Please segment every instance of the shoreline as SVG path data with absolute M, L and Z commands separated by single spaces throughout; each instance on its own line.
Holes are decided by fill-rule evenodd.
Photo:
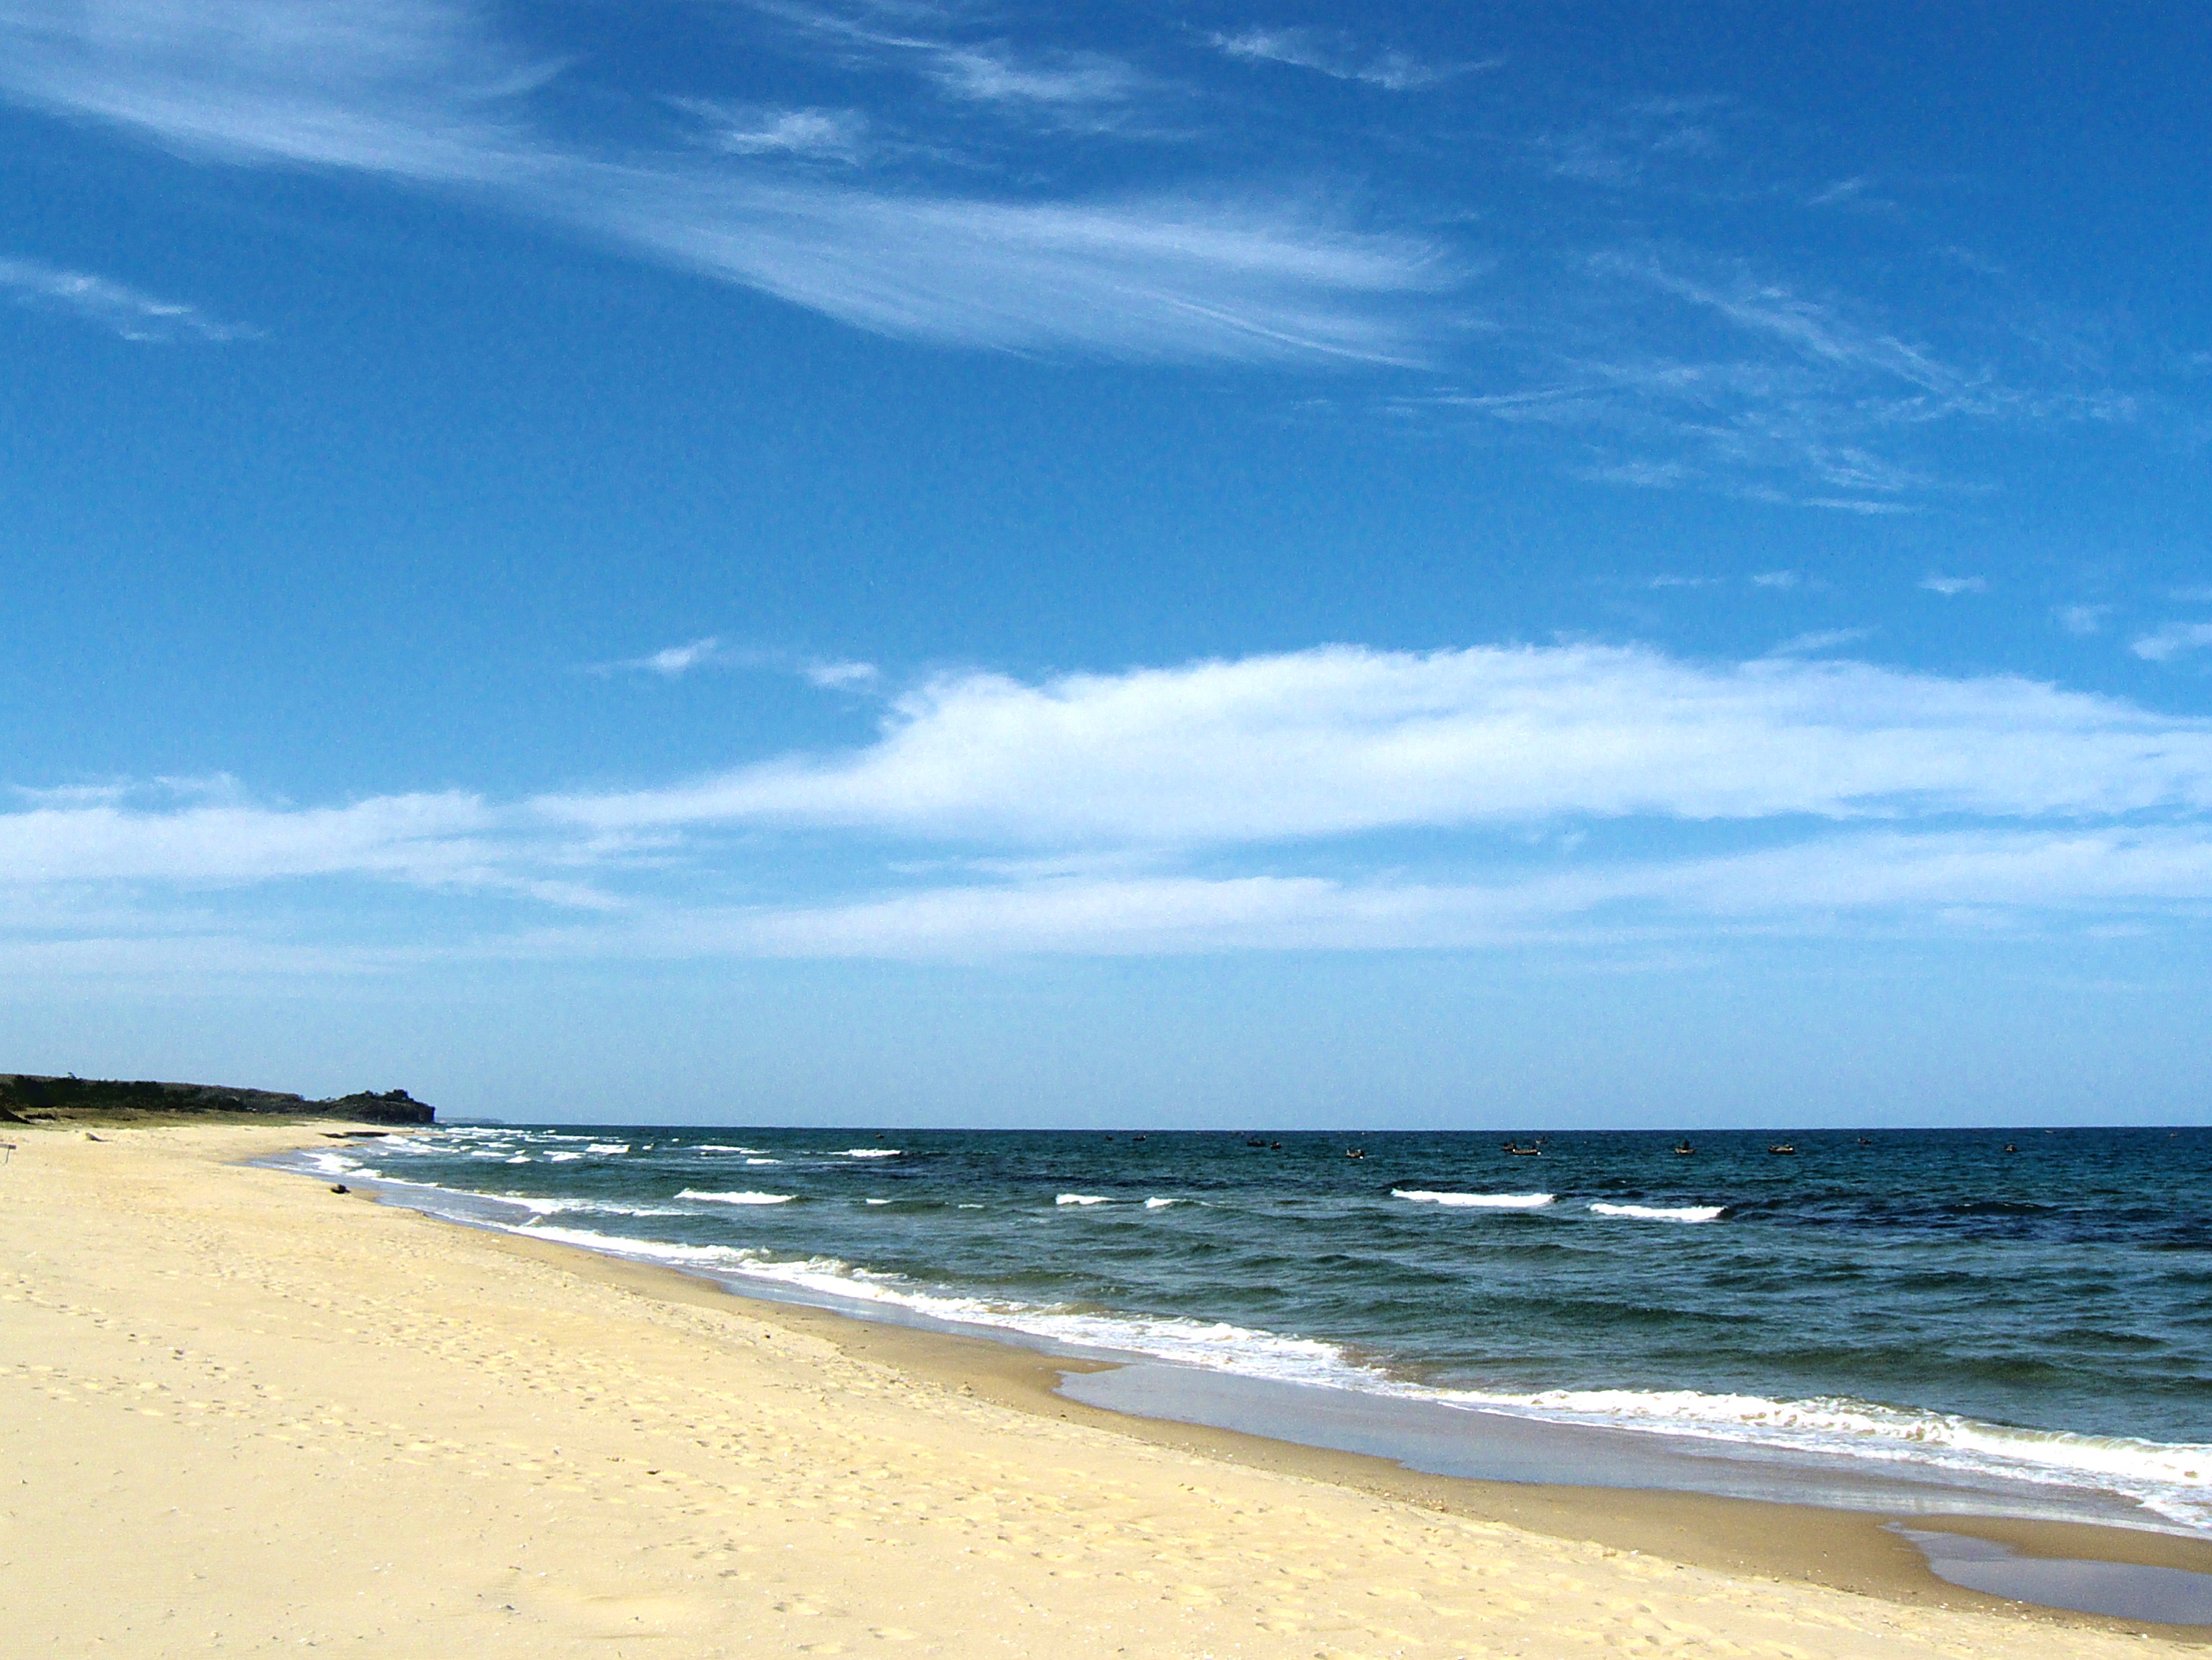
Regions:
M 628 1572 L 608 1553 L 626 1540 L 665 1582 L 631 1635 L 706 1631 L 741 1600 L 762 1630 L 894 1630 L 1010 1652 L 1092 1652 L 1367 1654 L 1397 1639 L 1453 1653 L 1575 1651 L 1595 1630 L 1699 1629 L 1717 1645 L 1787 1640 L 1835 1655 L 2044 1652 L 2062 1629 L 2077 1653 L 2145 1653 L 2144 1639 L 2194 1652 L 2212 1630 L 2065 1613 L 1953 1586 L 1877 1517 L 1698 1495 L 1423 1476 L 1385 1460 L 1093 1408 L 1054 1392 L 1061 1373 L 1096 1368 L 985 1339 L 916 1330 L 733 1293 L 717 1280 L 331 1195 L 295 1174 L 240 1164 L 343 1130 L 316 1125 L 114 1130 L 94 1147 L 70 1132 L 10 1129 L 21 1149 L 0 1189 L 0 1233 L 20 1261 L 0 1316 L 15 1326 L 0 1383 L 26 1392 L 6 1436 L 33 1498 L 9 1501 L 0 1582 L 32 1629 L 143 1615 L 157 1601 L 231 1609 L 253 1602 L 255 1550 L 283 1548 L 266 1571 L 335 1631 L 379 1590 L 355 1559 L 407 1560 L 484 1653 L 553 1653 L 597 1615 L 556 1587 Z M 2203 1570 L 2212 1552 L 2194 1541 L 2078 1523 L 1910 1520 L 2045 1554 Z M 213 1493 L 264 1523 L 251 1535 L 166 1535 Z M 805 1594 L 762 1603 L 753 1586 L 818 1580 Z M 732 1636 L 714 1654 L 808 1647 Z M 290 1403 L 316 1391 L 348 1397 L 311 1415 Z M 117 1418 L 130 1388 L 164 1404 Z M 990 1580 L 989 1600 L 947 1589 Z
M 1989 1595 L 1943 1579 L 1898 1527 L 1998 1544 L 2031 1559 L 2102 1562 L 2212 1575 L 2212 1538 L 2149 1527 L 1935 1509 L 1894 1511 L 1647 1487 L 1491 1479 L 1422 1470 L 1394 1458 L 1083 1401 L 1060 1387 L 1069 1375 L 1120 1371 L 1138 1362 L 1060 1354 L 1009 1337 L 942 1330 L 752 1290 L 742 1278 L 638 1259 L 422 1208 L 380 1178 L 354 1178 L 379 1204 L 413 1210 L 572 1272 L 647 1294 L 693 1303 L 734 1297 L 757 1317 L 833 1343 L 843 1353 L 976 1395 L 1029 1414 L 1081 1422 L 1164 1447 L 1394 1499 L 1443 1512 L 1723 1572 L 1789 1580 L 1927 1606 L 2008 1610 L 2027 1608 L 2117 1630 L 2154 1627 L 2212 1643 L 2212 1625 L 2185 1626 L 2095 1614 Z
M 1451 1514 L 1735 1574 L 1794 1581 L 1923 1606 L 2048 1614 L 2057 1622 L 2128 1633 L 2148 1627 L 2212 1645 L 2212 1626 L 2176 1626 L 2087 1614 L 1985 1595 L 1942 1579 L 1893 1523 L 2008 1545 L 2028 1557 L 2099 1561 L 2212 1574 L 2212 1539 L 2089 1523 L 1937 1511 L 1902 1515 L 1668 1490 L 1518 1482 L 1428 1474 L 1388 1458 L 1091 1405 L 1059 1392 L 1063 1374 L 1114 1371 L 1122 1363 L 1057 1355 L 988 1337 L 928 1330 L 748 1292 L 710 1274 L 597 1252 L 584 1246 L 434 1218 L 564 1271 L 647 1295 L 705 1306 L 734 1298 L 756 1318 L 832 1343 L 842 1352 L 1034 1415 L 1083 1422 L 1115 1434 L 1251 1468 L 1316 1481 Z

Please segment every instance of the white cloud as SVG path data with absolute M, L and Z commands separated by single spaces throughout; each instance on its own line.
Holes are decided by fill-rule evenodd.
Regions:
M 559 211 L 580 228 L 828 313 L 874 332 L 960 345 L 1167 361 L 1210 358 L 1266 362 L 1413 362 L 1428 352 L 1425 327 L 1405 302 L 1447 286 L 1451 277 L 1421 242 L 1334 225 L 1326 215 L 1282 204 L 1158 197 L 1083 204 L 1011 204 L 703 179 L 666 171 L 597 167 L 579 170 L 561 193 Z
M 2060 625 L 2069 633 L 2080 636 L 2094 635 L 2101 631 L 2105 617 L 2115 608 L 2108 605 L 2075 605 L 2057 608 L 2054 614 Z
M 0 289 L 21 303 L 64 312 L 106 328 L 127 341 L 155 343 L 189 338 L 219 343 L 257 337 L 257 331 L 216 320 L 189 304 L 161 299 L 102 277 L 62 269 L 33 259 L 0 256 Z
M 190 956 L 228 927 L 324 945 L 240 894 L 252 887 L 361 877 L 410 887 L 452 915 L 407 949 L 462 955 L 889 955 L 1409 948 L 1696 936 L 1717 930 L 1927 927 L 1945 911 L 2019 927 L 2152 910 L 2186 917 L 2212 904 L 2212 725 L 2013 678 L 1950 678 L 1802 657 L 1700 665 L 1632 648 L 1568 646 L 1402 654 L 1346 648 L 1030 683 L 981 672 L 938 679 L 896 700 L 872 745 L 744 768 L 684 786 L 497 804 L 458 791 L 297 809 L 245 804 L 228 780 L 23 793 L 28 809 L 0 815 L 0 932 L 52 940 L 175 937 Z M 594 920 L 515 933 L 481 930 L 467 904 L 523 898 Z M 1390 874 L 1365 836 L 1425 831 L 1429 879 Z M 867 666 L 826 661 L 800 666 L 817 684 L 871 684 Z M 1605 818 L 1635 823 L 1627 856 L 1582 833 Z M 881 836 L 936 844 L 887 859 Z M 1743 852 L 1741 824 L 1770 845 Z
M 1962 577 L 1930 574 L 1917 585 L 1923 589 L 1948 597 L 1966 593 L 1986 593 L 1989 586 L 1986 579 L 1979 576 Z
M 1575 646 L 1410 654 L 1346 648 L 1027 684 L 988 673 L 941 678 L 896 701 L 878 743 L 847 757 L 797 757 L 659 790 L 540 800 L 549 818 L 605 828 L 731 822 L 832 826 L 1010 846 L 1109 844 L 1183 847 L 1345 836 L 1395 828 L 1522 824 L 1579 815 L 1715 820 L 1808 815 L 1839 818 L 1939 812 L 1990 815 L 2097 814 L 2212 806 L 2212 727 L 2018 678 L 1948 679 L 1842 662 L 1784 659 L 1710 668 L 1639 649 Z
M 837 660 L 816 660 L 803 665 L 799 672 L 810 684 L 825 690 L 850 690 L 875 685 L 882 678 L 876 666 L 863 662 Z
M 781 155 L 834 161 L 850 165 L 859 163 L 867 150 L 868 122 L 865 115 L 854 110 L 733 106 L 707 100 L 681 99 L 670 101 L 708 123 L 712 145 L 726 153 L 738 155 Z
M 1801 585 L 1802 580 L 1796 571 L 1783 569 L 1753 575 L 1750 579 L 1753 585 L 1764 587 L 1785 590 L 1795 588 Z
M 101 782 L 46 787 L 9 786 L 7 792 L 36 806 L 64 809 L 101 806 L 118 806 L 155 800 L 168 806 L 186 800 L 204 805 L 236 803 L 245 800 L 240 780 L 227 772 L 198 776 L 161 775 L 149 780 L 112 779 Z
M 1807 299 L 1783 283 L 1755 277 L 1748 270 L 1735 269 L 1694 276 L 1651 256 L 1601 255 L 1598 264 L 1717 315 L 1741 329 L 1770 338 L 1819 363 L 1889 376 L 1929 393 L 1950 397 L 1962 394 L 1972 384 L 1965 376 L 1893 334 L 1845 318 L 1835 307 Z
M 722 659 L 719 638 L 709 636 L 638 657 L 592 666 L 592 672 L 602 675 L 623 671 L 648 672 L 672 678 Z
M 2212 623 L 2169 623 L 2134 641 L 2130 648 L 2137 656 L 2154 662 L 2166 662 L 2185 654 L 2212 647 Z
M 1463 75 L 1498 67 L 1504 60 L 1495 58 L 1469 64 L 1434 66 L 1400 50 L 1364 48 L 1344 34 L 1308 27 L 1252 27 L 1231 33 L 1214 33 L 1208 37 L 1211 45 L 1229 57 L 1251 62 L 1268 62 L 1309 70 L 1337 79 L 1360 82 L 1393 92 L 1422 89 Z
M 722 666 L 794 674 L 811 685 L 826 690 L 852 690 L 871 686 L 880 681 L 881 672 L 874 665 L 846 660 L 795 657 L 787 653 L 752 648 L 727 648 L 718 636 L 708 636 L 637 657 L 592 665 L 587 671 L 600 677 L 623 672 L 649 673 L 672 679 L 706 666 Z
M 1796 635 L 1776 645 L 1767 654 L 1773 658 L 1813 655 L 1831 652 L 1842 646 L 1863 642 L 1871 637 L 1875 630 L 1863 626 L 1810 631 Z
M 483 8 L 467 0 L 7 0 L 0 7 L 0 86 L 22 100 L 137 130 L 178 150 L 242 162 L 285 161 L 356 168 L 434 183 L 510 181 L 533 170 L 535 143 L 514 114 L 514 96 L 552 72 L 498 40 Z
M 1462 949 L 1534 944 L 1590 946 L 1709 933 L 1716 927 L 1802 929 L 1875 923 L 1927 927 L 1963 909 L 2002 927 L 2036 926 L 2054 913 L 2072 921 L 2113 909 L 2156 910 L 2212 904 L 2212 836 L 2202 831 L 2144 831 L 1901 834 L 1881 831 L 1742 855 L 1556 871 L 1489 882 L 1413 883 L 1291 876 L 1073 875 L 993 885 L 949 885 L 832 904 L 642 914 L 610 931 L 543 934 L 538 947 L 553 952 L 669 956 L 977 958 L 1011 954 L 1191 954 L 1241 951 Z
M 453 0 L 0 0 L 0 93 L 47 109 L 106 122 L 188 155 L 237 164 L 338 167 L 451 189 L 893 336 L 992 349 L 1165 360 L 1407 362 L 1425 356 L 1431 328 L 1407 305 L 1451 280 L 1425 241 L 1356 229 L 1311 201 L 1154 194 L 1107 201 L 999 201 L 836 188 L 775 169 L 767 151 L 708 164 L 683 154 L 611 159 L 547 136 L 526 99 L 557 70 L 500 39 L 484 7 Z M 976 60 L 964 84 L 1013 96 L 1105 90 L 1104 70 L 1072 61 L 1050 72 Z
M 450 793 L 374 798 L 347 807 L 291 810 L 247 806 L 196 806 L 169 812 L 126 810 L 112 805 L 42 807 L 0 816 L 0 867 L 11 885 L 30 885 L 93 881 L 152 881 L 224 885 L 335 873 L 364 873 L 431 884 L 489 880 L 492 850 L 483 838 L 495 828 L 495 813 L 476 795 Z
M 1124 61 L 1092 52 L 1060 53 L 1048 58 L 1022 58 L 1003 48 L 944 47 L 933 54 L 933 76 L 945 92 L 961 99 L 984 103 L 1087 106 L 1122 102 L 1145 89 L 1148 82 Z

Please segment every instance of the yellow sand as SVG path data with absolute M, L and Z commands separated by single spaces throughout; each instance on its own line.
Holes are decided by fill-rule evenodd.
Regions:
M 15 1151 L 0 1188 L 0 1653 L 147 1657 L 251 1649 L 439 1657 L 884 1652 L 1041 1656 L 1654 1655 L 2143 1657 L 2183 1645 L 2026 1616 L 1923 1607 L 1721 1572 L 1464 1517 L 1013 1408 L 853 1354 L 729 1298 L 672 1302 L 462 1229 L 228 1160 L 313 1138 L 313 1129 L 7 1129 Z

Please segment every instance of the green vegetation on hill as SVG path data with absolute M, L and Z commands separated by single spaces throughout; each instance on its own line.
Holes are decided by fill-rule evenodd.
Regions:
M 331 1099 L 312 1100 L 296 1094 L 247 1088 L 161 1081 L 97 1079 L 28 1074 L 0 1074 L 0 1120 L 21 1122 L 89 1117 L 127 1119 L 247 1116 L 343 1118 L 396 1124 L 427 1124 L 434 1122 L 434 1110 L 399 1088 L 381 1092 L 362 1091 Z

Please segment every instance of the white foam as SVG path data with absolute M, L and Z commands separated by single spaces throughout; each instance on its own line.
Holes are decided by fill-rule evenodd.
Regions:
M 1463 1405 L 1520 1409 L 1543 1418 L 1606 1424 L 1767 1447 L 1836 1453 L 2055 1484 L 2098 1486 L 2136 1498 L 2154 1511 L 2195 1528 L 2212 1528 L 2212 1444 L 2159 1442 L 1993 1425 L 1954 1414 L 1832 1397 L 1789 1400 L 1692 1391 L 1562 1390 L 1522 1394 L 1447 1391 L 1443 1397 Z
M 1551 1205 L 1557 1195 L 1546 1192 L 1519 1194 L 1486 1194 L 1393 1189 L 1393 1197 L 1451 1207 L 1505 1209 L 1532 1209 Z
M 1831 1397 L 1790 1400 L 1684 1390 L 1562 1389 L 1522 1392 L 1444 1389 L 1393 1378 L 1331 1343 L 1192 1319 L 1102 1314 L 929 1291 L 894 1274 L 871 1273 L 830 1257 L 782 1261 L 755 1250 L 630 1239 L 546 1224 L 538 1218 L 564 1210 L 625 1209 L 610 1201 L 484 1196 L 538 1213 L 512 1230 L 614 1254 L 775 1283 L 847 1301 L 896 1305 L 933 1319 L 1013 1330 L 1089 1348 L 1138 1353 L 1241 1375 L 1437 1402 L 1443 1405 L 1824 1456 L 1841 1456 L 2056 1486 L 2093 1487 L 2134 1498 L 2151 1512 L 2182 1527 L 2212 1531 L 2212 1444 L 2159 1442 L 2002 1426 L 1952 1414 Z M 1552 1195 L 1438 1195 L 1398 1189 L 1399 1197 L 1533 1209 Z M 315 1149 L 301 1161 L 319 1173 L 376 1175 L 338 1152 Z M 678 1199 L 753 1205 L 786 1203 L 793 1195 L 683 1191 Z
M 595 1143 L 587 1146 L 586 1152 L 592 1154 L 606 1156 L 627 1154 L 630 1150 L 630 1144 Z
M 1145 1207 L 1148 1210 L 1165 1209 L 1178 1202 L 1176 1199 L 1170 1197 L 1152 1197 L 1145 1200 Z
M 738 1268 L 750 1253 L 730 1246 L 690 1246 L 656 1241 L 627 1239 L 592 1231 L 526 1223 L 507 1231 L 551 1239 L 610 1255 L 693 1266 L 715 1265 Z
M 780 1259 L 750 1248 L 680 1246 L 624 1239 L 574 1230 L 532 1225 L 526 1230 L 535 1237 L 555 1237 L 611 1253 L 703 1266 L 845 1301 L 896 1306 L 945 1322 L 1020 1331 L 1085 1347 L 1140 1353 L 1255 1376 L 1343 1384 L 1380 1376 L 1356 1365 L 1334 1343 L 1278 1335 L 1236 1325 L 1177 1317 L 1117 1316 L 925 1291 L 896 1274 L 872 1273 L 835 1258 Z
M 847 1150 L 843 1156 L 859 1158 L 875 1158 L 902 1156 L 902 1149 L 856 1148 Z
M 759 1153 L 763 1150 L 748 1146 L 721 1144 L 698 1144 L 695 1150 L 702 1153 L 716 1152 Z
M 522 1207 L 539 1216 L 574 1213 L 613 1214 L 641 1217 L 674 1217 L 700 1214 L 692 1210 L 629 1205 L 610 1201 L 575 1198 L 546 1198 L 514 1195 L 486 1195 L 483 1196 Z
M 779 1165 L 785 1161 L 774 1158 L 757 1157 L 745 1158 L 744 1163 L 749 1166 Z
M 887 1206 L 894 1201 L 885 1198 L 867 1198 L 863 1202 L 868 1206 Z
M 1084 1195 L 1073 1193 L 1063 1193 L 1056 1196 L 1055 1204 L 1060 1206 L 1091 1207 L 1107 1204 L 1112 1202 L 1109 1196 Z
M 526 1153 L 513 1156 L 506 1158 L 504 1162 L 512 1164 L 528 1164 L 533 1162 L 531 1156 Z
M 1705 1223 L 1718 1219 L 1726 1209 L 1724 1206 L 1689 1207 L 1668 1208 L 1626 1204 L 1593 1202 L 1588 1207 L 1591 1213 L 1601 1216 L 1687 1224 Z
M 675 1195 L 680 1198 L 738 1205 L 757 1206 L 776 1205 L 790 1202 L 796 1195 L 776 1195 L 754 1191 L 714 1192 L 697 1190 L 686 1188 Z
M 586 1157 L 586 1153 L 572 1151 L 562 1151 L 547 1153 L 544 1155 L 545 1162 L 555 1163 L 580 1161 Z

